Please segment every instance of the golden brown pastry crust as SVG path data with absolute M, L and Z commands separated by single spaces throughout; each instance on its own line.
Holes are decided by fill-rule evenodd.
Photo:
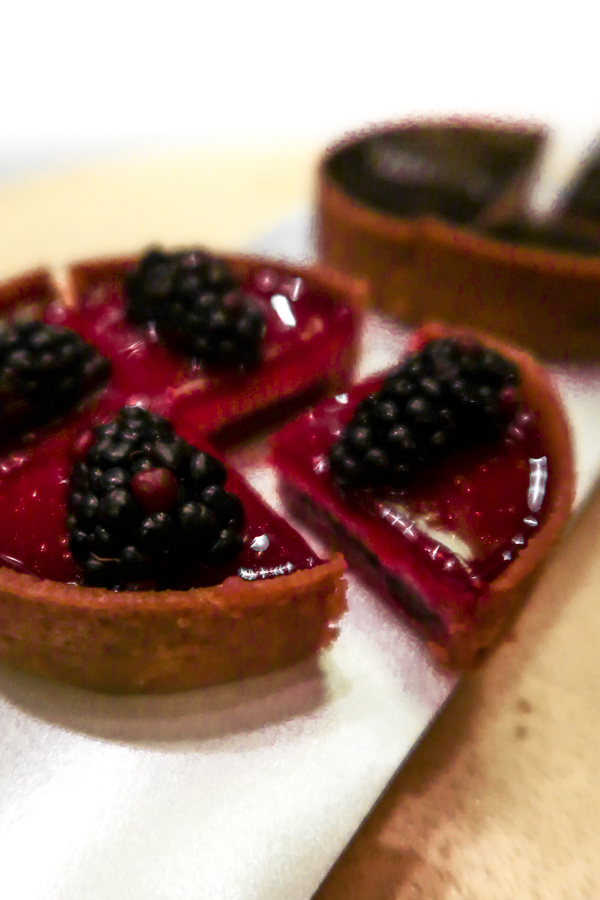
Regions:
M 245 581 L 235 575 L 216 587 L 179 591 L 145 592 L 116 592 L 43 580 L 0 566 L 0 659 L 32 673 L 58 679 L 83 687 L 110 692 L 173 692 L 265 673 L 300 661 L 327 646 L 336 636 L 336 624 L 345 610 L 345 562 L 339 554 L 329 561 L 270 580 Z M 0 308 L 10 314 L 23 312 L 23 302 L 33 298 L 33 315 L 60 295 L 49 273 L 40 269 L 0 285 Z M 304 279 L 341 297 L 360 314 L 365 298 L 365 285 L 318 267 L 289 266 L 265 260 L 264 264 L 290 274 L 301 274 Z M 119 277 L 136 261 L 132 256 L 79 263 L 71 268 L 63 301 L 74 305 L 80 293 L 100 278 Z M 356 356 L 356 344 L 351 344 L 333 364 L 328 378 L 334 388 Z M 233 268 L 242 277 L 258 258 L 228 255 Z M 279 396 L 262 396 L 251 408 L 277 400 Z
M 546 512 L 542 526 L 507 569 L 489 585 L 489 594 L 478 603 L 474 620 L 464 623 L 457 614 L 450 625 L 448 646 L 429 644 L 435 656 L 450 666 L 463 668 L 476 662 L 480 653 L 491 645 L 504 632 L 523 599 L 531 575 L 537 570 L 558 538 L 571 512 L 575 494 L 575 473 L 571 433 L 565 410 L 547 372 L 540 364 L 527 353 L 487 335 L 475 332 L 477 338 L 517 364 L 521 375 L 521 392 L 526 405 L 538 415 L 538 423 L 547 455 L 549 476 L 545 504 Z M 473 336 L 474 332 L 433 323 L 425 326 L 416 333 L 412 346 L 419 347 L 433 338 L 465 334 Z
M 600 352 L 600 258 L 514 245 L 449 225 L 433 218 L 420 220 L 414 247 L 411 288 L 415 312 L 421 304 L 421 314 L 435 317 L 454 325 L 465 324 L 528 347 L 545 359 L 598 359 Z
M 157 592 L 115 592 L 45 581 L 0 567 L 0 658 L 33 673 L 106 692 L 173 692 L 265 673 L 297 662 L 327 646 L 336 636 L 335 624 L 345 610 L 344 560 L 338 554 L 330 561 L 271 580 L 247 582 L 235 576 L 213 588 Z
M 0 286 L 0 315 L 11 318 L 18 309 L 20 315 L 32 318 L 39 315 L 44 307 L 58 297 L 58 290 L 56 284 L 48 270 L 40 268 L 22 274 L 5 281 Z

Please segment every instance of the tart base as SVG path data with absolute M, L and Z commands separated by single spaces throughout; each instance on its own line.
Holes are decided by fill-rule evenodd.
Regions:
M 432 658 L 442 667 L 451 670 L 466 670 L 474 668 L 482 662 L 494 646 L 506 633 L 533 586 L 539 573 L 539 565 L 525 576 L 521 582 L 507 589 L 491 591 L 484 603 L 478 604 L 475 615 L 467 621 L 456 609 L 441 602 L 441 609 L 433 611 L 428 602 L 408 580 L 399 582 L 392 589 L 388 578 L 375 557 L 362 543 L 359 537 L 349 533 L 331 515 L 315 507 L 308 495 L 286 479 L 282 485 L 286 506 L 297 519 L 307 524 L 330 547 L 352 561 L 351 566 L 367 586 L 401 615 L 403 619 L 423 640 Z
M 452 325 L 468 325 L 530 348 L 542 358 L 558 361 L 573 359 L 597 360 L 600 354 L 600 258 L 514 245 L 428 218 L 421 221 L 415 246 L 411 285 L 413 311 L 419 309 Z
M 299 662 L 331 644 L 337 633 L 336 623 L 345 610 L 344 560 L 338 553 L 330 561 L 271 580 L 247 582 L 236 576 L 215 587 L 182 591 L 116 593 L 40 580 L 0 568 L 0 659 L 28 672 L 104 692 L 125 693 L 166 693 L 196 688 L 262 674 Z

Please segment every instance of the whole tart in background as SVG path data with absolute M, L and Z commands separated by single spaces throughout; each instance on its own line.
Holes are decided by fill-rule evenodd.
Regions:
M 454 118 L 435 121 L 411 121 L 374 127 L 345 137 L 326 151 L 318 168 L 315 219 L 316 246 L 320 259 L 342 271 L 369 279 L 372 304 L 412 324 L 437 314 L 424 306 L 413 289 L 415 248 L 420 217 L 430 215 L 455 225 L 482 225 L 516 216 L 527 206 L 527 199 L 546 140 L 546 130 L 540 125 L 499 120 Z
M 562 191 L 562 199 L 541 219 L 531 209 L 530 196 L 545 145 L 545 129 L 535 125 L 455 120 L 433 123 L 411 123 L 377 128 L 348 137 L 325 153 L 319 168 L 316 207 L 316 238 L 319 257 L 341 270 L 368 278 L 373 305 L 412 325 L 435 319 L 482 330 L 528 348 L 544 359 L 561 362 L 595 360 L 600 356 L 600 207 L 598 203 L 599 164 L 597 150 L 582 162 L 574 180 Z

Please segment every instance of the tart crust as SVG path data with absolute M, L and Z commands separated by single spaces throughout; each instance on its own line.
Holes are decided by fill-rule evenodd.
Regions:
M 412 289 L 415 304 L 420 303 L 424 314 L 440 318 L 451 324 L 467 324 L 528 347 L 545 359 L 562 360 L 572 358 L 583 360 L 598 359 L 600 343 L 600 258 L 567 252 L 547 250 L 509 243 L 449 225 L 433 218 L 420 221 L 415 246 Z M 572 225 L 583 232 L 584 224 L 572 221 Z
M 546 140 L 546 132 L 541 126 L 500 120 L 451 118 L 437 121 L 408 121 L 371 128 L 344 138 L 325 152 L 318 169 L 315 226 L 318 255 L 325 263 L 353 276 L 367 278 L 370 286 L 370 299 L 375 306 L 410 323 L 417 324 L 442 314 L 435 305 L 429 306 L 422 300 L 415 282 L 414 264 L 420 217 L 406 218 L 380 211 L 359 200 L 339 185 L 329 172 L 331 159 L 342 151 L 363 140 L 397 132 L 422 132 L 429 135 L 433 141 L 442 140 L 449 134 L 463 143 L 466 150 L 477 141 L 494 141 L 506 143 L 516 139 L 527 149 L 529 161 L 518 169 L 499 197 L 484 207 L 474 222 L 478 224 L 489 223 L 518 215 L 524 207 L 529 188 L 535 176 L 535 162 L 540 156 Z M 466 324 L 477 324 L 466 317 Z
M 0 315 L 12 319 L 17 313 L 24 318 L 33 318 L 38 317 L 42 311 L 49 303 L 58 298 L 59 292 L 56 284 L 49 271 L 43 268 L 39 268 L 22 274 L 5 281 L 0 285 Z
M 546 509 L 543 525 L 513 562 L 491 583 L 485 600 L 477 605 L 475 616 L 471 622 L 464 622 L 457 618 L 450 623 L 450 641 L 448 647 L 430 644 L 433 654 L 446 664 L 457 667 L 466 667 L 473 663 L 507 628 L 530 586 L 530 578 L 537 570 L 560 535 L 571 512 L 575 495 L 575 471 L 571 433 L 565 410 L 546 370 L 528 353 L 487 335 L 475 332 L 477 338 L 515 363 L 521 374 L 521 393 L 527 406 L 538 415 L 538 425 L 547 453 L 550 476 L 545 497 Z M 454 335 L 469 334 L 473 332 L 434 323 L 425 326 L 416 333 L 413 345 L 415 349 L 434 338 Z
M 181 591 L 119 593 L 42 580 L 0 567 L 0 658 L 26 671 L 99 691 L 125 693 L 155 693 L 179 691 L 266 673 L 296 663 L 332 643 L 337 633 L 335 624 L 345 610 L 344 560 L 338 553 L 331 561 L 270 580 L 247 582 L 234 575 L 216 587 Z
M 542 358 L 561 361 L 567 359 L 598 360 L 600 341 L 600 258 L 575 252 L 539 249 L 486 236 L 478 228 L 523 217 L 546 139 L 544 128 L 529 124 L 476 119 L 454 119 L 437 122 L 409 122 L 382 126 L 346 137 L 324 153 L 317 175 L 316 236 L 319 258 L 341 271 L 368 279 L 372 304 L 413 326 L 434 319 L 482 330 L 531 349 Z M 524 162 L 502 194 L 471 221 L 459 226 L 434 214 L 406 218 L 370 207 L 336 182 L 330 171 L 331 159 L 364 139 L 413 130 L 429 134 L 432 141 L 451 130 L 466 147 L 483 136 L 507 140 L 516 137 L 529 144 L 529 162 Z M 584 203 L 568 201 L 546 221 L 600 244 L 600 225 L 581 214 L 588 210 Z M 594 171 L 594 159 L 582 174 L 572 196 L 581 201 L 587 171 Z
M 468 668 L 478 661 L 484 652 L 504 633 L 524 598 L 534 575 L 557 539 L 569 516 L 574 497 L 575 477 L 570 431 L 565 412 L 546 371 L 527 353 L 482 334 L 435 324 L 428 324 L 414 334 L 410 346 L 416 350 L 432 338 L 457 335 L 472 335 L 518 364 L 522 379 L 521 391 L 528 407 L 539 415 L 538 424 L 547 453 L 550 475 L 545 502 L 545 519 L 539 530 L 511 564 L 493 581 L 477 600 L 474 611 L 466 612 L 445 597 L 442 585 L 430 592 L 430 600 L 419 594 L 408 557 L 404 567 L 406 599 L 409 609 L 403 607 L 402 612 L 420 633 L 436 659 L 452 668 Z M 317 527 L 340 549 L 353 548 L 349 559 L 360 560 L 366 579 L 380 586 L 385 575 L 373 561 L 374 548 L 368 546 L 369 530 L 362 517 L 347 517 L 342 498 L 333 501 L 328 497 L 322 509 L 316 510 L 310 498 L 311 487 L 296 466 L 278 448 L 275 436 L 275 460 L 283 476 L 292 503 L 297 508 L 305 508 Z
M 189 689 L 261 674 L 296 663 L 329 645 L 337 633 L 337 622 L 345 610 L 345 561 L 338 553 L 331 560 L 275 578 L 248 582 L 234 575 L 215 587 L 184 591 L 116 592 L 44 580 L 0 566 L 0 659 L 29 672 L 99 691 L 160 693 Z M 0 285 L 0 308 L 8 315 L 38 315 L 44 306 L 60 297 L 69 306 L 76 306 L 79 295 L 99 280 L 119 277 L 137 261 L 135 256 L 78 263 L 69 270 L 65 292 L 61 293 L 49 273 L 40 269 Z M 350 304 L 357 321 L 365 299 L 365 285 L 324 268 L 293 266 L 263 260 L 264 265 L 290 275 L 297 275 Z M 345 382 L 357 355 L 355 340 L 334 355 L 326 379 L 333 390 Z M 264 392 L 228 410 L 242 417 L 284 397 L 285 392 Z M 224 256 L 241 278 L 259 261 L 257 257 Z M 225 422 L 217 419 L 210 422 L 211 430 Z

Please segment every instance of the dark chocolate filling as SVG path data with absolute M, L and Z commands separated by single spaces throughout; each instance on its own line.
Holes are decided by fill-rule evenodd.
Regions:
M 567 192 L 564 200 L 563 207 L 565 213 L 572 216 L 581 216 L 600 224 L 600 145 L 597 145 L 591 155 L 588 163 L 583 166 L 581 173 Z
M 467 223 L 476 219 L 485 206 L 496 199 L 520 170 L 525 169 L 533 160 L 535 141 L 531 136 L 514 134 L 510 136 L 468 128 L 425 128 L 392 130 L 363 138 L 343 147 L 327 160 L 327 170 L 332 179 L 353 197 L 378 210 L 402 217 L 415 217 L 422 214 L 434 214 L 455 223 Z
M 492 226 L 483 230 L 483 234 L 491 238 L 508 243 L 539 249 L 593 256 L 600 256 L 600 235 L 597 239 L 591 235 L 559 223 L 537 223 L 525 221 L 511 221 Z

